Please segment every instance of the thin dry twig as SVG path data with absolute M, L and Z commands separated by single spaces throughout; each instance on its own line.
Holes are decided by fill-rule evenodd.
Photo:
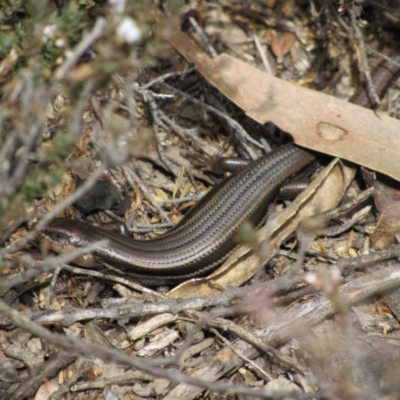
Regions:
M 159 213 L 162 217 L 166 224 L 169 224 L 169 228 L 173 226 L 173 222 L 159 204 L 153 198 L 153 197 L 148 190 L 146 186 L 135 172 L 131 169 L 123 166 L 122 169 L 124 175 L 130 184 L 133 189 L 135 187 L 134 182 L 138 185 L 147 199 L 151 204 Z
M 250 136 L 248 134 L 237 122 L 229 116 L 210 106 L 179 90 L 165 83 L 161 84 L 172 92 L 181 96 L 211 112 L 226 121 L 230 125 L 233 132 L 237 135 L 239 140 L 242 141 L 244 140 L 255 145 L 259 148 L 264 148 L 259 142 L 255 140 Z M 255 154 L 253 153 L 253 159 L 255 158 Z
M 27 318 L 1 301 L 0 304 L 0 312 L 10 318 L 15 325 L 69 352 L 81 355 L 91 356 L 95 355 L 107 362 L 114 362 L 134 368 L 139 369 L 154 376 L 162 377 L 171 381 L 194 385 L 215 392 L 222 392 L 235 390 L 235 393 L 245 395 L 251 395 L 263 398 L 267 398 L 282 399 L 290 395 L 288 392 L 281 393 L 274 391 L 260 390 L 254 389 L 241 385 L 233 385 L 230 383 L 218 383 L 208 382 L 166 369 L 158 367 L 142 359 L 135 358 L 108 348 L 102 347 L 84 342 L 73 336 L 54 334 L 45 328 Z M 295 399 L 301 399 L 322 398 L 319 393 L 308 394 L 302 393 L 296 393 Z
M 29 241 L 35 238 L 38 233 L 53 219 L 69 206 L 73 204 L 86 193 L 91 189 L 104 172 L 107 166 L 103 163 L 97 168 L 87 180 L 75 190 L 75 192 L 66 197 L 60 202 L 55 205 L 26 235 L 16 240 L 8 248 L 1 250 L 1 256 L 5 258 L 16 251 L 23 246 Z
M 208 37 L 202 28 L 194 18 L 190 16 L 189 21 L 193 28 L 196 32 L 201 38 L 205 44 L 209 54 L 213 58 L 218 56 L 218 54 L 214 47 L 211 44 Z
M 105 18 L 99 17 L 96 21 L 91 32 L 88 33 L 78 44 L 75 49 L 72 53 L 64 62 L 58 69 L 55 73 L 55 77 L 58 81 L 64 79 L 67 73 L 71 68 L 79 59 L 86 50 L 95 42 L 102 36 L 105 27 L 107 22 Z
M 259 371 L 261 375 L 265 377 L 267 381 L 272 381 L 273 377 L 265 371 L 261 369 L 258 365 L 251 360 L 244 356 L 233 347 L 229 341 L 225 338 L 215 329 L 210 329 L 210 331 L 214 333 L 223 343 L 234 351 L 234 352 L 254 369 Z
M 91 245 L 77 249 L 72 252 L 63 254 L 56 257 L 46 257 L 46 260 L 40 261 L 35 261 L 31 256 L 25 255 L 20 258 L 21 263 L 26 265 L 29 269 L 25 272 L 12 279 L 0 281 L 0 288 L 12 287 L 19 284 L 26 282 L 29 280 L 34 278 L 40 274 L 53 271 L 62 264 L 71 262 L 78 257 L 94 251 L 100 246 L 107 244 L 107 240 L 102 240 Z
M 356 270 L 365 268 L 371 265 L 380 263 L 381 262 L 392 259 L 400 259 L 400 244 L 393 244 L 381 250 L 376 250 L 375 252 L 357 257 L 351 258 L 342 258 L 338 260 L 336 264 L 341 270 L 343 275 L 345 276 Z
M 366 56 L 366 52 L 365 43 L 360 29 L 357 22 L 357 18 L 355 13 L 353 9 L 350 9 L 349 11 L 351 18 L 352 25 L 355 36 L 357 40 L 358 58 L 360 69 L 363 73 L 365 80 L 369 96 L 372 101 L 373 107 L 378 107 L 380 104 L 380 100 L 378 95 L 376 92 L 374 85 L 372 81 L 371 71 L 369 67 L 368 60 Z

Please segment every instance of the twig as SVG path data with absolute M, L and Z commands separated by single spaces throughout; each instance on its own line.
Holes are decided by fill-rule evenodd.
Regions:
M 191 15 L 188 20 L 196 32 L 202 39 L 207 48 L 210 55 L 213 58 L 217 57 L 218 55 L 217 51 L 214 48 L 210 43 L 210 42 L 207 36 L 204 31 L 197 22 Z
M 64 369 L 76 359 L 78 355 L 71 354 L 68 352 L 61 351 L 51 355 L 42 365 L 30 373 L 29 377 L 25 377 L 10 395 L 6 397 L 10 400 L 19 400 L 33 397 L 40 386 L 45 381 L 57 375 L 60 371 Z
M 265 69 L 267 73 L 273 75 L 273 72 L 271 66 L 269 62 L 266 54 L 265 47 L 263 47 L 259 39 L 258 35 L 254 34 L 253 37 L 254 42 L 257 50 L 259 54 Z
M 75 48 L 71 55 L 70 55 L 58 69 L 55 73 L 55 77 L 58 81 L 64 79 L 66 74 L 71 68 L 79 59 L 82 55 L 96 40 L 100 38 L 103 33 L 105 27 L 107 22 L 105 18 L 101 17 L 96 20 L 96 21 L 91 32 L 86 35 Z
M 274 378 L 265 371 L 261 369 L 258 365 L 251 360 L 246 357 L 235 349 L 228 340 L 221 335 L 216 329 L 212 328 L 209 330 L 212 332 L 217 336 L 218 336 L 221 341 L 233 351 L 241 358 L 250 365 L 254 369 L 259 371 L 261 375 L 265 377 L 268 381 L 272 381 Z
M 400 62 L 393 58 L 393 56 L 388 56 L 379 51 L 377 51 L 371 47 L 370 46 L 366 46 L 367 49 L 369 54 L 372 54 L 377 56 L 380 58 L 384 59 L 389 62 L 396 66 L 400 67 Z
M 95 250 L 100 246 L 103 246 L 107 244 L 107 240 L 102 240 L 89 246 L 78 248 L 72 252 L 67 252 L 55 257 L 48 257 L 43 261 L 35 261 L 28 255 L 21 256 L 20 260 L 23 264 L 27 265 L 30 269 L 14 278 L 9 280 L 0 280 L 0 288 L 12 287 L 19 284 L 24 283 L 42 273 L 53 271 L 55 269 L 61 264 L 71 262 L 78 257 L 89 253 Z
M 50 308 L 51 300 L 53 296 L 54 289 L 56 285 L 59 275 L 61 271 L 61 267 L 59 266 L 55 268 L 53 276 L 47 292 L 45 296 L 45 307 L 43 307 L 47 310 Z
M 72 335 L 66 335 L 54 334 L 7 305 L 0 300 L 0 313 L 8 317 L 12 320 L 13 324 L 30 333 L 71 353 L 93 357 L 97 357 L 108 363 L 112 362 L 138 369 L 155 376 L 161 377 L 170 381 L 179 382 L 200 387 L 215 392 L 233 391 L 237 394 L 257 396 L 263 398 L 283 399 L 285 397 L 290 396 L 299 399 L 321 398 L 320 393 L 306 393 L 280 392 L 254 389 L 241 385 L 234 385 L 230 383 L 217 383 L 206 381 L 156 366 L 141 358 L 139 359 L 111 349 L 87 343 Z
M 400 18 L 400 13 L 398 9 L 393 7 L 389 7 L 388 5 L 381 2 L 376 1 L 372 0 L 365 0 L 365 2 L 373 6 L 374 7 L 379 8 L 389 13 L 394 15 L 398 18 Z
M 104 173 L 106 166 L 103 164 L 97 168 L 89 178 L 70 195 L 62 200 L 61 202 L 56 204 L 27 234 L 13 242 L 8 248 L 2 250 L 1 255 L 3 257 L 12 253 L 18 250 L 18 249 L 29 241 L 35 238 L 38 232 L 45 227 L 47 223 L 48 223 L 59 214 L 66 208 L 74 203 L 84 194 L 92 188 L 97 181 L 100 176 Z
M 239 139 L 246 140 L 250 143 L 255 144 L 259 149 L 264 147 L 257 141 L 252 138 L 240 125 L 240 124 L 229 116 L 210 106 L 201 101 L 200 101 L 184 92 L 173 87 L 165 83 L 161 84 L 174 93 L 179 95 L 185 98 L 211 112 L 229 123 L 233 130 L 233 132 L 239 136 Z
M 375 252 L 357 257 L 351 258 L 342 258 L 338 260 L 336 264 L 341 270 L 343 275 L 345 276 L 358 269 L 362 269 L 372 264 L 379 263 L 383 261 L 395 258 L 400 258 L 400 244 L 394 244 L 389 246 L 384 249 L 375 251 Z
M 167 224 L 170 224 L 170 227 L 174 225 L 172 221 L 165 212 L 159 204 L 155 201 L 145 185 L 139 177 L 133 170 L 123 166 L 122 170 L 124 174 L 133 189 L 135 187 L 134 182 L 138 185 L 147 199 L 152 205 L 159 213 Z
M 136 83 L 133 86 L 134 90 L 135 90 L 141 93 L 145 90 L 149 89 L 152 86 L 161 83 L 165 82 L 169 78 L 181 76 L 182 77 L 186 75 L 196 69 L 195 67 L 189 67 L 191 68 L 187 68 L 183 71 L 169 72 L 158 77 L 150 81 L 144 85 L 140 86 Z M 158 95 L 154 94 L 152 95 L 156 96 Z
M 360 69 L 364 74 L 366 85 L 367 90 L 370 98 L 374 107 L 378 107 L 380 105 L 380 101 L 379 97 L 376 92 L 372 79 L 371 73 L 366 55 L 365 43 L 360 29 L 357 23 L 357 18 L 353 9 L 350 7 L 349 11 L 351 18 L 353 30 L 358 44 L 358 53 L 359 57 L 357 58 L 359 63 Z
M 160 160 L 164 166 L 167 171 L 173 174 L 173 172 L 165 158 L 163 154 L 162 149 L 160 143 L 160 139 L 159 126 L 163 127 L 167 132 L 167 129 L 165 125 L 159 117 L 158 114 L 159 109 L 155 100 L 150 94 L 150 90 L 142 93 L 143 95 L 143 99 L 149 106 L 149 107 L 153 122 L 153 127 L 155 135 L 156 141 L 156 147 L 158 156 Z
M 223 329 L 237 336 L 241 339 L 252 345 L 267 355 L 279 362 L 283 364 L 289 369 L 295 372 L 305 374 L 308 370 L 298 363 L 297 364 L 287 356 L 277 349 L 262 340 L 256 335 L 252 333 L 248 330 L 232 322 L 232 321 L 221 318 L 217 318 L 209 323 L 212 326 L 220 328 L 218 329 Z
M 166 299 L 166 297 L 152 290 L 142 286 L 139 284 L 127 278 L 124 278 L 125 274 L 121 276 L 120 275 L 108 274 L 102 272 L 96 271 L 89 269 L 84 269 L 67 265 L 63 265 L 63 269 L 77 275 L 82 275 L 91 276 L 102 280 L 119 283 L 140 293 L 143 293 L 161 299 Z

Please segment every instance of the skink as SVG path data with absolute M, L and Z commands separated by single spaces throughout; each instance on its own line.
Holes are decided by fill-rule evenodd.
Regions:
M 76 264 L 86 267 L 95 267 L 106 264 L 132 277 L 144 285 L 154 286 L 175 284 L 191 278 L 200 277 L 215 269 L 237 246 L 235 235 L 244 221 L 249 221 L 257 227 L 263 222 L 270 202 L 274 200 L 282 184 L 294 174 L 312 162 L 314 158 L 314 154 L 290 144 L 281 147 L 275 151 L 258 159 L 214 188 L 194 206 L 174 229 L 159 238 L 145 241 L 135 240 L 120 234 L 76 220 L 60 219 L 55 220 L 42 231 L 41 236 L 50 242 L 53 250 L 60 253 L 94 243 L 103 239 L 108 239 L 108 245 L 99 248 L 91 254 L 75 260 Z M 384 61 L 377 69 L 373 76 L 379 81 L 378 93 L 385 89 L 382 83 L 387 81 L 381 77 L 398 73 L 399 69 L 388 68 L 388 64 Z M 367 106 L 368 98 L 360 96 L 361 89 L 349 100 Z
M 178 283 L 187 279 L 203 276 L 222 262 L 237 246 L 235 235 L 244 221 L 251 221 L 257 228 L 265 217 L 269 204 L 274 200 L 281 185 L 291 176 L 313 161 L 314 157 L 311 153 L 291 145 L 282 146 L 275 151 L 254 161 L 237 174 L 233 175 L 211 190 L 191 209 L 174 229 L 159 238 L 148 240 L 134 240 L 126 236 L 76 220 L 60 219 L 55 220 L 42 231 L 41 236 L 50 242 L 53 250 L 60 253 L 70 249 L 86 246 L 102 239 L 108 239 L 108 245 L 101 247 L 90 255 L 75 260 L 76 264 L 87 267 L 95 267 L 105 263 L 132 277 L 144 285 L 155 286 Z

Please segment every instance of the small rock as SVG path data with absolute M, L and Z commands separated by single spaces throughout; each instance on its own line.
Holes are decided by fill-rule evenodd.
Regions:
M 75 204 L 78 209 L 84 213 L 89 213 L 95 210 L 107 210 L 111 209 L 114 205 L 118 204 L 120 200 L 120 194 L 117 188 L 109 181 L 98 181 L 95 186 L 80 198 Z M 85 181 L 81 181 L 80 185 L 81 184 Z

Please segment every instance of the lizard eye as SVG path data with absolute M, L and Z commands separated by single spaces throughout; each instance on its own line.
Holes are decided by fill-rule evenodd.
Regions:
M 58 242 L 62 241 L 66 241 L 68 238 L 69 237 L 65 234 L 61 232 L 48 232 L 48 234 L 51 238 L 53 240 Z

